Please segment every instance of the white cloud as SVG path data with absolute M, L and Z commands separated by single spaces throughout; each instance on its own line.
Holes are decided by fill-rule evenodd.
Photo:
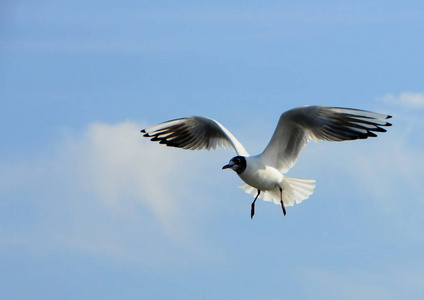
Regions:
M 0 192 L 13 197 L 13 191 L 29 190 L 29 194 L 22 201 L 24 206 L 32 205 L 37 211 L 38 218 L 34 221 L 33 228 L 23 232 L 16 232 L 6 224 L 0 234 L 0 240 L 12 247 L 23 246 L 34 252 L 55 251 L 59 248 L 73 249 L 82 252 L 112 256 L 119 260 L 125 260 L 153 265 L 183 263 L 191 263 L 197 258 L 204 260 L 213 259 L 218 255 L 212 253 L 215 249 L 197 233 L 191 216 L 181 209 L 187 198 L 196 197 L 196 190 L 192 189 L 189 197 L 184 197 L 190 166 L 186 161 L 184 151 L 163 147 L 142 138 L 141 125 L 129 121 L 116 124 L 93 123 L 81 134 L 69 134 L 57 143 L 52 155 L 24 163 L 2 163 Z M 181 169 L 188 171 L 181 176 Z
M 424 209 L 424 188 L 422 184 L 424 177 L 424 160 L 423 156 L 424 152 L 420 145 L 414 146 L 408 143 L 404 135 L 397 131 L 391 132 L 391 138 L 388 138 L 380 140 L 381 146 L 377 152 L 375 147 L 364 145 L 361 152 L 362 154 L 355 155 L 352 160 L 352 169 L 356 174 L 362 195 L 372 195 L 368 198 L 372 200 L 369 204 L 374 210 L 386 215 L 393 221 L 393 229 L 406 237 L 421 241 L 421 229 L 424 223 L 420 212 Z M 364 207 L 368 203 L 363 203 Z
M 389 121 L 394 125 L 386 128 L 388 132 L 379 134 L 378 138 L 372 138 L 362 141 L 344 142 L 340 144 L 330 143 L 323 143 L 317 146 L 309 145 L 301 159 L 299 166 L 306 165 L 312 167 L 314 172 L 318 172 L 318 177 L 311 177 L 317 179 L 317 196 L 324 186 L 331 186 L 331 196 L 339 194 L 349 197 L 354 195 L 354 202 L 362 207 L 362 218 L 367 219 L 372 223 L 379 219 L 390 222 L 390 230 L 406 238 L 422 243 L 422 234 L 420 230 L 424 224 L 421 212 L 424 208 L 424 188 L 422 184 L 424 180 L 424 145 L 419 133 L 424 130 L 423 125 L 407 113 L 396 115 Z M 326 182 L 321 182 L 320 177 Z
M 410 109 L 413 109 L 424 108 L 424 92 L 402 92 L 398 95 L 397 95 L 390 93 L 378 99 L 379 100 L 386 103 L 399 106 Z
M 218 151 L 213 154 L 205 151 L 194 152 L 164 147 L 142 138 L 139 131 L 143 126 L 135 123 L 123 122 L 116 124 L 92 123 L 84 132 L 67 134 L 60 141 L 50 155 L 20 163 L 0 163 L 0 191 L 5 195 L 13 195 L 13 190 L 20 192 L 23 206 L 37 208 L 36 219 L 29 230 L 15 233 L 4 222 L 0 231 L 0 240 L 12 247 L 25 246 L 29 249 L 43 253 L 47 250 L 65 249 L 98 255 L 106 255 L 122 260 L 154 265 L 182 263 L 186 264 L 221 260 L 225 246 L 211 236 L 219 232 L 215 224 L 208 224 L 208 217 L 219 221 L 218 216 L 211 211 L 211 207 L 225 206 L 226 211 L 245 214 L 247 222 L 251 198 L 235 187 L 240 182 L 232 172 L 221 172 L 219 163 L 225 163 L 232 154 Z M 422 182 L 424 172 L 421 146 L 409 143 L 412 132 L 404 130 L 407 122 L 396 117 L 392 120 L 395 125 L 377 139 L 342 143 L 321 143 L 308 145 L 290 176 L 318 179 L 318 184 L 314 199 L 301 205 L 312 205 L 320 200 L 323 205 L 332 201 L 336 204 L 340 197 L 352 197 L 365 207 L 360 212 L 364 220 L 369 216 L 369 222 L 385 216 L 391 221 L 386 227 L 400 236 L 417 239 L 421 236 L 419 230 L 424 225 L 419 214 L 424 205 Z M 226 157 L 223 162 L 220 153 Z M 269 207 L 277 212 L 277 207 Z
M 173 175 L 177 163 L 172 155 L 164 149 L 148 143 L 141 143 L 140 127 L 133 123 L 123 123 L 112 125 L 98 123 L 90 125 L 82 140 L 68 140 L 64 147 L 69 148 L 76 159 L 75 169 L 78 174 L 79 183 L 112 212 L 126 211 L 124 199 L 130 199 L 141 202 L 149 207 L 159 220 L 165 223 L 174 216 L 178 214 L 175 200 L 166 187 Z

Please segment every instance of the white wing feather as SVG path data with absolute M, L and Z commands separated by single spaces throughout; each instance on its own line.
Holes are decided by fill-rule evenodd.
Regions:
M 282 114 L 274 133 L 268 145 L 263 152 L 261 156 L 268 166 L 272 166 L 285 173 L 295 164 L 300 153 L 307 143 L 312 139 L 317 142 L 321 140 L 336 141 L 363 139 L 376 136 L 375 132 L 383 132 L 387 131 L 381 126 L 392 126 L 386 120 L 392 116 L 354 109 L 322 106 L 303 106 L 288 111 Z
M 162 144 L 166 144 L 167 146 L 193 150 L 209 149 L 215 149 L 218 147 L 224 147 L 232 149 L 239 155 L 246 156 L 250 156 L 244 147 L 234 136 L 234 135 L 221 124 L 215 120 L 209 118 L 197 116 L 192 116 L 173 120 L 162 123 L 142 130 L 145 137 L 149 137 L 153 141 L 158 141 Z

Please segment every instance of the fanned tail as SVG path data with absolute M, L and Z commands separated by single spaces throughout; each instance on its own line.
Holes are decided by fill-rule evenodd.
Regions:
M 315 187 L 315 180 L 309 179 L 303 179 L 288 177 L 284 177 L 283 182 L 284 186 L 283 193 L 283 201 L 285 206 L 293 206 L 295 202 L 297 205 L 312 195 Z M 279 188 L 274 189 L 276 190 L 261 191 L 259 198 L 263 200 L 272 202 L 276 204 L 280 204 L 280 195 Z M 247 184 L 244 184 L 237 187 L 242 188 L 245 192 L 250 194 L 255 198 L 257 194 L 257 189 Z
M 315 183 L 316 181 L 312 179 L 303 179 L 288 177 L 284 177 L 283 181 L 284 185 L 283 196 L 283 201 L 285 205 L 290 206 L 294 205 L 294 203 L 299 204 L 304 200 L 309 198 L 309 196 L 313 194 L 316 185 Z M 279 200 L 278 203 L 279 205 Z

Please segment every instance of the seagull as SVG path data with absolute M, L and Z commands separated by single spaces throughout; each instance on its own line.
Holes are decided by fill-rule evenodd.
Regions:
M 238 187 L 255 197 L 251 205 L 251 219 L 255 213 L 255 203 L 258 198 L 281 205 L 283 213 L 286 216 L 286 207 L 298 204 L 312 195 L 315 187 L 315 180 L 294 178 L 285 175 L 295 164 L 301 151 L 309 141 L 344 141 L 362 139 L 378 136 L 374 132 L 386 132 L 385 126 L 392 126 L 386 120 L 393 116 L 358 109 L 322 106 L 302 106 L 284 112 L 280 117 L 276 128 L 270 141 L 262 153 L 251 157 L 244 147 L 229 130 L 216 120 L 200 116 L 193 116 L 171 120 L 142 130 L 143 136 L 166 146 L 192 150 L 213 149 L 220 147 L 229 148 L 235 151 L 237 155 L 230 160 L 222 169 L 232 169 L 246 183 Z

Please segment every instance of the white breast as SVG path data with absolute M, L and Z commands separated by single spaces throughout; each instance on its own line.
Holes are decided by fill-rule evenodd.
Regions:
M 238 175 L 243 181 L 251 186 L 256 188 L 260 190 L 273 190 L 279 186 L 283 188 L 282 183 L 284 177 L 283 174 L 276 169 L 272 167 L 265 165 L 259 156 L 251 156 L 246 158 L 246 168 L 244 172 Z

